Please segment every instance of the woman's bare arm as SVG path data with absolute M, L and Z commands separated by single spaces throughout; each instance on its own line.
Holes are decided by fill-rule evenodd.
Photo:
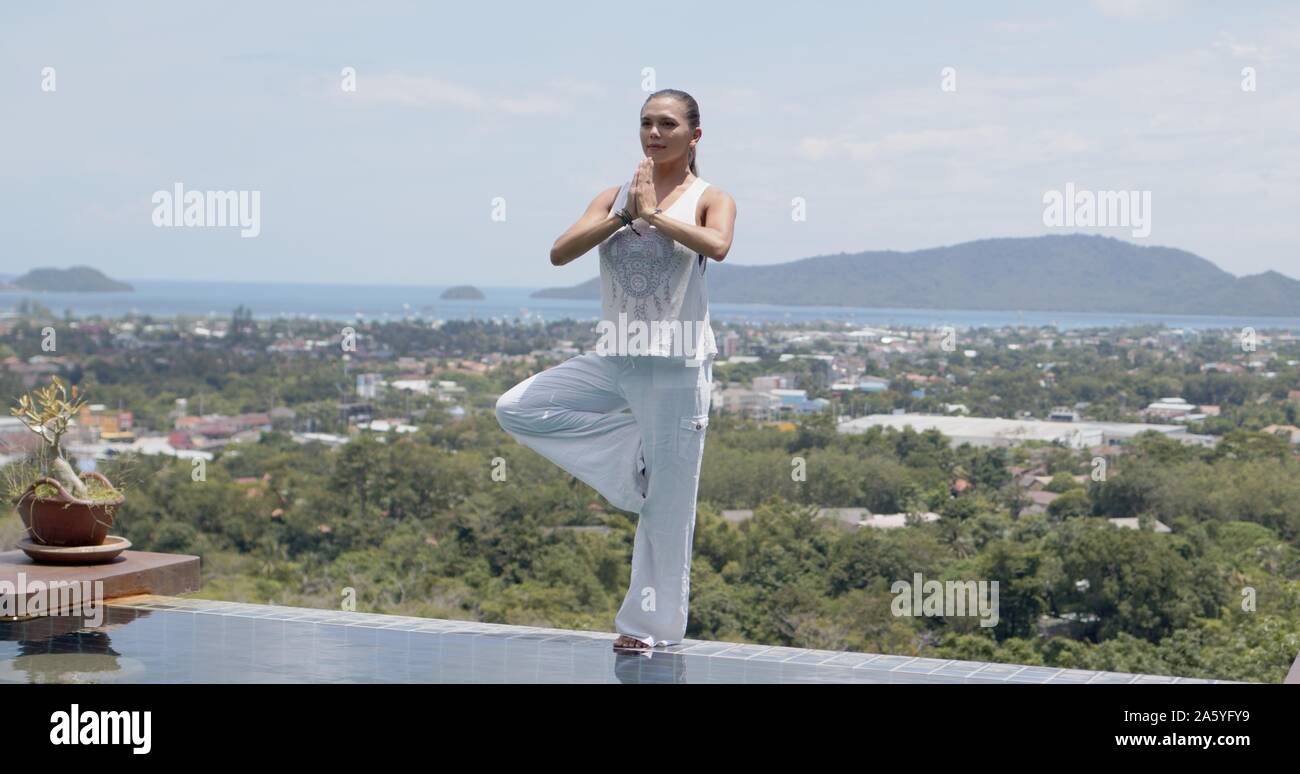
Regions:
M 711 185 L 704 195 L 706 204 L 702 225 L 698 226 L 661 214 L 641 215 L 662 234 L 680 243 L 692 251 L 720 261 L 724 260 L 732 245 L 737 206 L 730 194 Z
M 601 192 L 595 197 L 579 220 L 556 240 L 550 252 L 551 263 L 555 266 L 562 266 L 585 254 L 621 228 L 623 224 L 620 218 L 609 212 L 621 187 L 616 186 Z

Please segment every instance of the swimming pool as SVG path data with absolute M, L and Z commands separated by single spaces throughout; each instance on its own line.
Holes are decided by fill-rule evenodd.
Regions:
M 79 617 L 51 617 L 0 623 L 0 682 L 145 683 L 349 683 L 390 682 L 443 683 L 937 683 L 1190 683 L 1223 681 L 884 655 L 692 640 L 653 652 L 622 654 L 611 651 L 614 634 L 168 597 L 148 596 L 108 604 L 100 627 L 90 627 Z

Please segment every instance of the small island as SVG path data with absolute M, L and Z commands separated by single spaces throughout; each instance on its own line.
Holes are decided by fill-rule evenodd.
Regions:
M 12 287 L 21 290 L 55 292 L 133 292 L 134 288 L 128 284 L 111 279 L 98 270 L 88 266 L 75 266 L 65 270 L 54 268 L 40 268 L 34 269 L 12 281 Z
M 445 300 L 484 300 L 485 296 L 478 288 L 468 285 L 452 286 L 441 293 L 440 299 Z

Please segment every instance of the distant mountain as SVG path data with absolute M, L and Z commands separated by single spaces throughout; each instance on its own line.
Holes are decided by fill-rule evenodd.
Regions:
M 12 281 L 13 286 L 24 290 L 62 292 L 131 292 L 135 289 L 131 285 L 110 279 L 98 270 L 88 266 L 75 266 L 65 270 L 54 268 L 42 268 L 34 269 Z
M 445 300 L 483 300 L 487 297 L 477 287 L 466 285 L 449 287 L 441 293 L 439 298 Z
M 1104 236 L 1073 234 L 1022 238 L 996 238 L 910 252 L 878 251 L 812 257 L 775 265 L 751 266 L 709 261 L 707 275 L 710 302 L 946 309 L 1300 316 L 1300 282 L 1273 271 L 1238 278 L 1197 255 L 1173 248 L 1140 245 Z M 600 281 L 599 276 L 576 286 L 547 288 L 531 294 L 536 298 L 600 299 Z

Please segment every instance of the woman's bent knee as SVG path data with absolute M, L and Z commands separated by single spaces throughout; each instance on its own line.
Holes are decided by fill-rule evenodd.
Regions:
M 498 398 L 495 405 L 495 415 L 500 426 L 508 431 L 517 427 L 521 415 L 517 390 L 513 388 Z

